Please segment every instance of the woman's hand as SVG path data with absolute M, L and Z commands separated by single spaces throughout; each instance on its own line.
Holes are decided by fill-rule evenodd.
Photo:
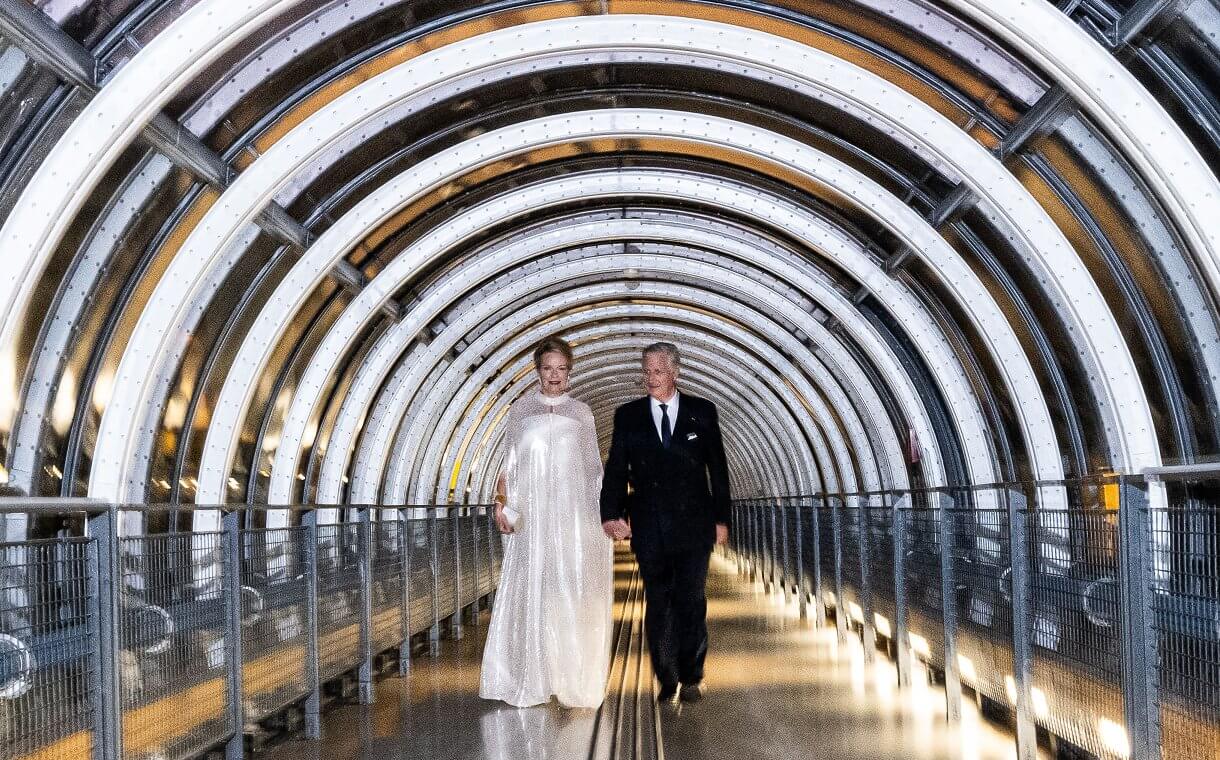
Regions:
M 497 501 L 496 503 L 494 516 L 497 527 L 500 533 L 505 535 L 515 533 L 512 527 L 508 522 L 504 514 L 505 503 L 502 501 Z

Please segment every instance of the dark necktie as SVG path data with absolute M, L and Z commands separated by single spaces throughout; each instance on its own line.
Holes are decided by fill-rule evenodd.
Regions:
M 661 439 L 663 447 L 669 448 L 672 435 L 670 427 L 670 422 L 667 413 L 667 404 L 659 404 L 662 412 L 661 425 Z

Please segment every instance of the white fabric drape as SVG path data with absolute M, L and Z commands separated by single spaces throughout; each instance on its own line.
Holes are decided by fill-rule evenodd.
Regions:
M 516 531 L 505 538 L 503 567 L 483 659 L 480 696 L 519 706 L 537 705 L 555 698 L 568 707 L 597 707 L 603 700 L 608 675 L 613 585 L 613 546 L 601 529 L 599 507 L 602 467 L 592 413 L 587 405 L 566 395 L 551 398 L 534 391 L 511 406 L 507 422 L 510 449 L 505 467 L 508 503 L 522 515 Z

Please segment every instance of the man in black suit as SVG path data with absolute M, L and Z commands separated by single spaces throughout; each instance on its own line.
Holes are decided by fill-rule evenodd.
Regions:
M 605 470 L 600 502 L 604 531 L 616 541 L 630 536 L 644 584 L 647 606 L 645 624 L 653 666 L 661 685 L 660 698 L 664 701 L 697 701 L 703 694 L 703 667 L 707 644 L 705 584 L 712 545 L 727 543 L 731 516 L 728 473 L 716 407 L 708 400 L 677 392 L 676 383 L 680 369 L 680 354 L 672 343 L 656 343 L 643 350 L 643 377 L 649 396 L 624 404 L 616 410 L 612 442 Z

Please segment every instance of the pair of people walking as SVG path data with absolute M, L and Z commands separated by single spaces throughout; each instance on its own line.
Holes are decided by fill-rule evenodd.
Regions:
M 613 541 L 630 539 L 644 585 L 646 604 L 645 626 L 660 699 L 696 701 L 703 695 L 703 670 L 707 647 L 705 584 L 712 545 L 727 542 L 730 517 L 729 481 L 717 410 L 711 402 L 677 390 L 682 358 L 673 343 L 655 343 L 642 351 L 642 379 L 648 395 L 620 406 L 615 413 L 611 447 L 603 469 L 590 407 L 568 395 L 573 359 L 572 347 L 558 338 L 547 338 L 533 352 L 540 388 L 511 405 L 507 420 L 509 451 L 496 489 L 496 522 L 506 537 L 501 579 L 484 654 L 480 695 L 521 707 L 545 703 L 555 696 L 565 707 L 594 708 L 603 701 L 609 667 L 613 581 Z

